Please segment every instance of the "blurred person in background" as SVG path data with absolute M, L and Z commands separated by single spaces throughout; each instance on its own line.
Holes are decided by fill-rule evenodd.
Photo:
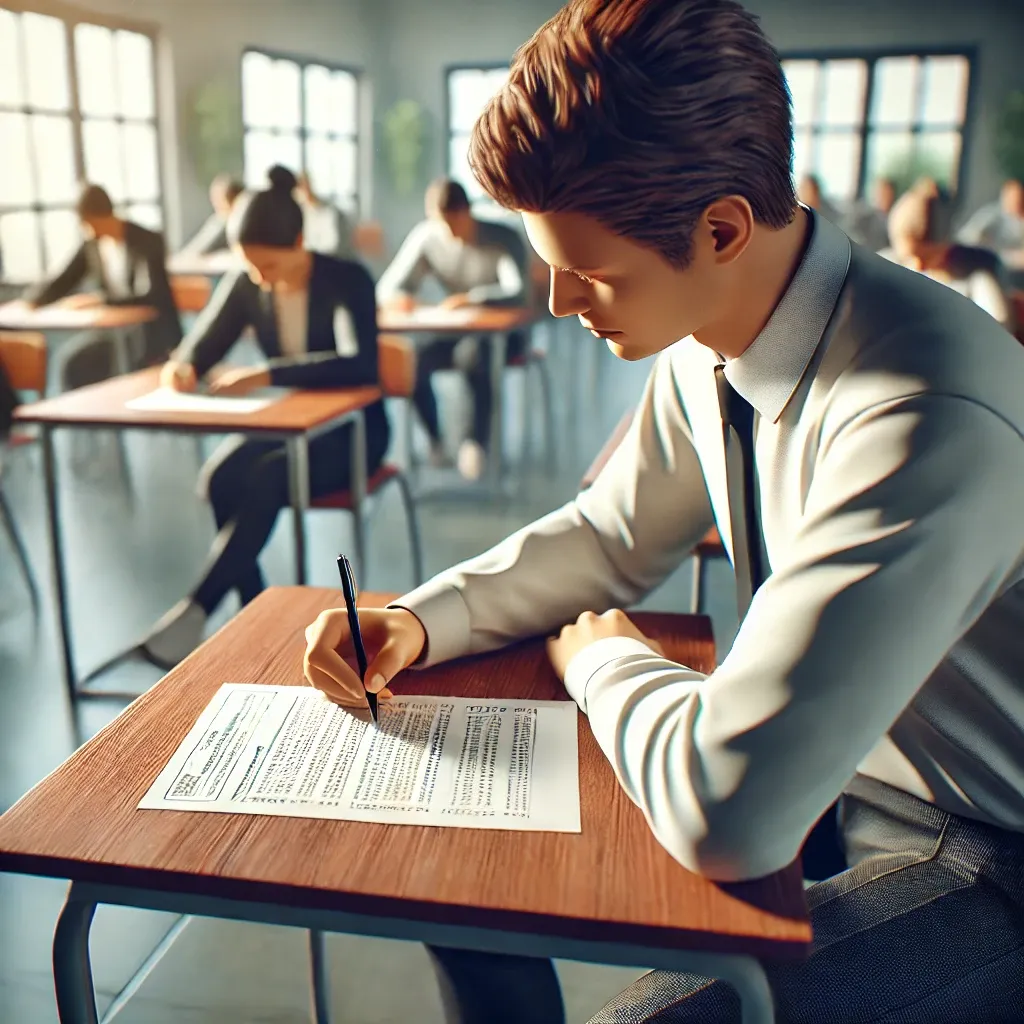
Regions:
M 888 216 L 897 198 L 896 186 L 891 178 L 878 178 L 874 183 L 870 199 L 861 200 L 853 206 L 846 226 L 847 232 L 853 240 L 878 253 L 889 246 L 888 223 Z
M 228 249 L 226 225 L 235 201 L 244 193 L 244 187 L 239 180 L 228 174 L 221 174 L 216 177 L 210 185 L 209 194 L 212 212 L 196 234 L 181 250 L 181 255 L 194 256 L 201 256 L 223 251 Z
M 797 196 L 800 202 L 819 213 L 828 220 L 837 225 L 842 222 L 842 217 L 836 206 L 825 197 L 819 177 L 813 174 L 806 174 L 800 180 L 797 190 Z
M 1024 183 L 1014 178 L 1003 183 L 999 200 L 986 205 L 977 211 L 960 230 L 957 239 L 967 245 L 980 246 L 994 250 L 1007 266 L 1011 283 L 1018 288 L 1024 288 Z
M 355 259 L 352 223 L 342 210 L 318 197 L 313 190 L 308 173 L 302 172 L 296 176 L 295 197 L 303 211 L 304 222 L 303 233 L 305 246 L 308 250 L 341 259 Z

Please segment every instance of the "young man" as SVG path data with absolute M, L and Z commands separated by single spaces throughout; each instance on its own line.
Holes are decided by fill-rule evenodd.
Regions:
M 158 316 L 142 328 L 145 345 L 140 361 L 149 364 L 162 361 L 181 341 L 182 331 L 165 264 L 166 252 L 163 236 L 117 216 L 109 195 L 101 186 L 88 184 L 82 187 L 76 206 L 85 239 L 59 275 L 29 291 L 25 300 L 35 306 L 46 305 L 68 297 L 83 285 L 90 284 L 98 289 L 97 293 L 75 297 L 79 305 L 103 302 L 109 305 L 143 305 L 155 307 Z M 85 357 L 87 350 L 99 351 L 93 337 L 74 352 Z M 107 356 L 97 362 L 109 363 L 109 372 L 113 372 L 112 349 L 104 344 Z
M 356 259 L 353 238 L 353 229 L 348 217 L 334 205 L 323 200 L 313 191 L 309 176 L 306 172 L 301 172 L 296 179 L 295 197 L 303 211 L 304 218 L 303 229 L 304 244 L 307 250 L 343 260 Z
M 511 227 L 474 218 L 465 189 L 452 179 L 441 179 L 433 183 L 426 193 L 426 219 L 412 230 L 378 283 L 377 295 L 382 304 L 410 310 L 415 304 L 415 294 L 428 276 L 433 276 L 448 294 L 442 305 L 452 310 L 469 305 L 520 305 L 526 302 L 527 274 L 526 248 L 519 234 Z M 458 468 L 465 477 L 476 480 L 484 473 L 493 401 L 489 338 L 443 337 L 432 340 L 418 349 L 417 380 L 413 401 L 430 439 L 432 464 L 445 464 L 437 405 L 431 381 L 434 372 L 456 368 L 464 373 L 470 389 L 473 408 L 470 437 L 459 446 Z M 526 338 L 516 333 L 508 342 L 507 359 L 523 354 Z
M 689 870 L 720 881 L 760 877 L 793 862 L 813 825 L 839 797 L 848 870 L 808 890 L 816 944 L 806 963 L 766 968 L 781 1021 L 939 1023 L 1024 1020 L 1024 458 L 1024 351 L 993 319 L 952 290 L 857 247 L 832 223 L 796 204 L 791 178 L 792 114 L 779 58 L 752 16 L 733 0 L 573 0 L 516 54 L 507 87 L 490 103 L 474 132 L 470 158 L 479 181 L 501 205 L 521 211 L 531 244 L 552 268 L 550 306 L 556 315 L 575 315 L 624 360 L 659 354 L 629 434 L 589 490 L 487 553 L 448 570 L 387 609 L 360 614 L 374 656 L 365 679 L 377 691 L 403 669 L 496 648 L 528 635 L 548 635 L 551 664 L 586 715 L 621 784 L 666 849 Z M 622 611 L 672 573 L 714 521 L 734 557 L 743 618 L 732 650 L 708 677 L 658 655 Z M 561 1021 L 554 974 L 543 962 L 434 950 L 452 1021 Z M 619 996 L 594 1022 L 736 1022 L 737 1002 L 725 984 L 656 971 Z M 306 677 L 339 704 L 361 702 L 361 683 L 341 657 L 352 652 L 343 609 L 323 613 L 307 631 Z
M 897 195 L 895 183 L 890 178 L 879 178 L 873 185 L 871 198 L 855 204 L 848 219 L 847 231 L 852 239 L 876 252 L 883 250 L 889 246 L 888 217 L 894 205 Z
M 212 181 L 209 190 L 209 196 L 212 212 L 196 234 L 182 249 L 179 255 L 200 256 L 227 250 L 229 246 L 226 234 L 226 225 L 235 201 L 244 193 L 244 185 L 229 174 L 220 174 Z

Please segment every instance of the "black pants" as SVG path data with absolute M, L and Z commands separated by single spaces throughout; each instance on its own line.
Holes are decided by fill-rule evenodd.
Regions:
M 211 457 L 201 471 L 202 484 L 212 507 L 218 532 L 201 579 L 191 597 L 210 615 L 232 588 L 237 590 L 243 605 L 251 600 L 266 586 L 257 560 L 273 529 L 279 511 L 290 504 L 287 454 L 283 443 L 230 438 Z M 347 425 L 313 440 L 309 447 L 310 494 L 312 498 L 349 488 L 351 427 Z M 367 417 L 367 470 L 370 475 L 381 465 L 388 445 L 388 430 L 375 429 Z
M 807 889 L 815 942 L 810 957 L 802 963 L 766 966 L 779 1024 L 1019 1024 L 1024 1020 L 1024 836 L 958 817 L 876 781 L 857 776 L 840 802 L 839 823 L 850 868 Z M 433 951 L 450 1024 L 564 1021 L 555 973 L 549 960 Z M 727 984 L 695 975 L 653 970 L 616 997 L 592 1018 L 589 1024 L 739 1024 L 739 999 Z
M 490 440 L 491 417 L 493 408 L 493 383 L 491 375 L 491 339 L 487 336 L 458 338 L 436 338 L 423 344 L 417 351 L 417 376 L 413 399 L 414 405 L 428 434 L 434 443 L 442 440 L 437 403 L 431 380 L 434 372 L 456 369 L 464 374 L 470 390 L 472 402 L 471 438 L 486 449 Z M 527 337 L 523 332 L 514 332 L 509 336 L 506 348 L 506 362 L 522 356 L 526 349 Z

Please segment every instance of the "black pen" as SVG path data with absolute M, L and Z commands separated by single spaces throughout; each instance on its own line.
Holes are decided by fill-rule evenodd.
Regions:
M 367 660 L 357 612 L 357 585 L 352 567 L 348 559 L 343 555 L 339 555 L 337 560 L 343 593 L 345 599 L 349 625 L 357 662 L 360 680 L 365 684 L 365 678 L 367 667 Z M 365 691 L 367 701 L 374 724 L 378 723 L 378 694 Z

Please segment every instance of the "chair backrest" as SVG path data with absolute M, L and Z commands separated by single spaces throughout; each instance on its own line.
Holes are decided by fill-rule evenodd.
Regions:
M 42 396 L 46 389 L 47 377 L 47 353 L 45 337 L 41 332 L 15 331 L 0 331 L 0 362 L 12 387 L 17 391 L 30 391 Z
M 379 372 L 381 387 L 387 397 L 410 397 L 414 391 L 416 376 L 416 351 L 414 343 L 406 336 L 391 334 L 380 334 L 378 338 L 378 348 Z
M 208 303 L 212 293 L 212 284 L 209 278 L 203 275 L 170 275 L 170 281 L 171 289 L 175 304 L 180 313 L 197 313 L 202 311 Z

